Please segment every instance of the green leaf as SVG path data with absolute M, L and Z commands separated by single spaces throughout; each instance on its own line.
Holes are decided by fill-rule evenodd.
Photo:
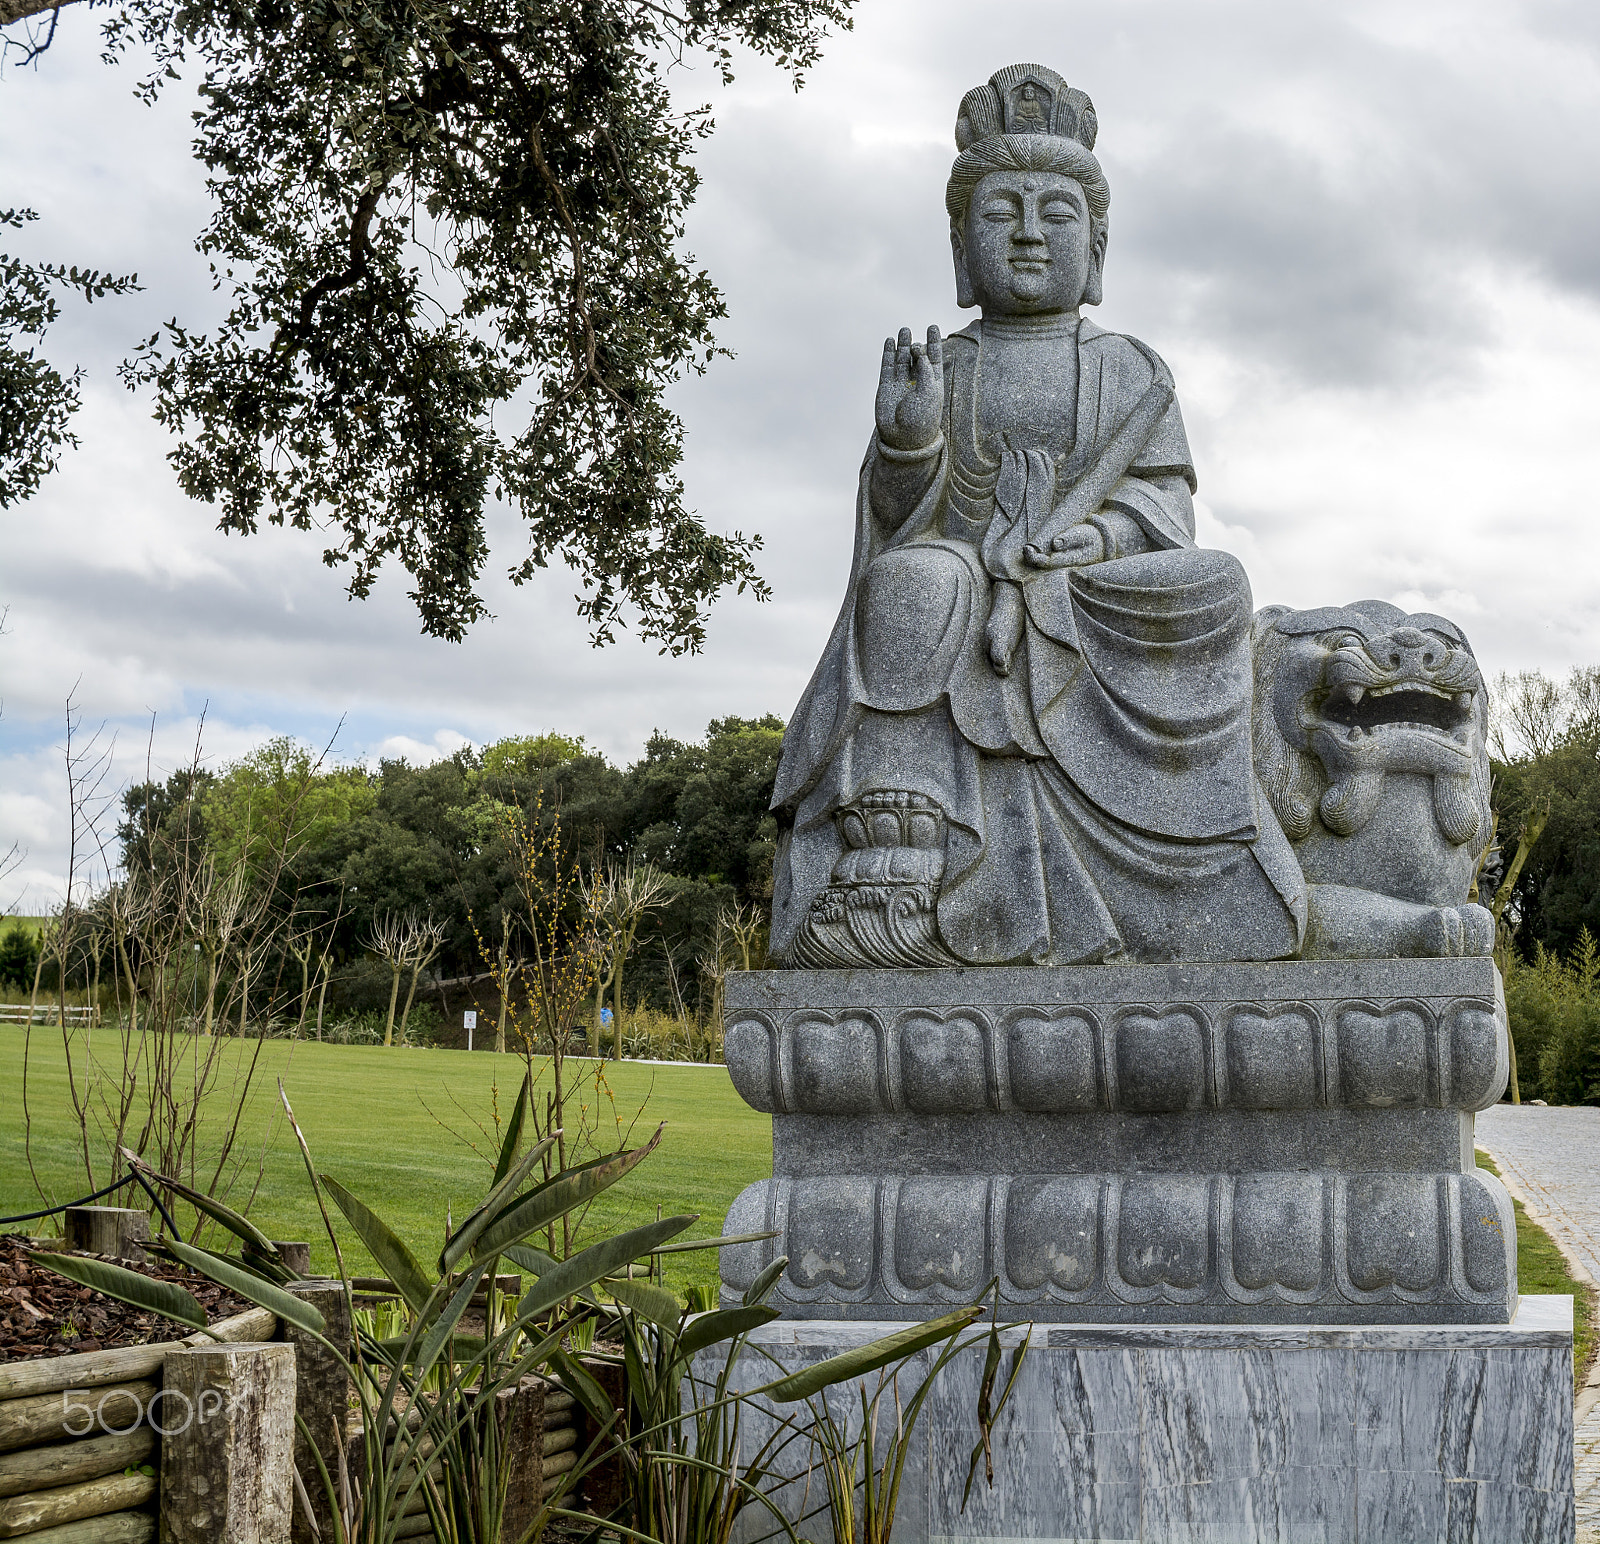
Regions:
M 492 1183 L 497 1188 L 511 1170 L 517 1151 L 530 1102 L 532 1089 L 532 1071 L 526 1072 L 507 1126 L 507 1131 L 502 1143 Z
M 206 1314 L 194 1297 L 175 1283 L 158 1281 L 134 1271 L 104 1261 L 77 1256 L 41 1252 L 31 1255 L 31 1262 L 141 1310 L 155 1313 L 195 1329 L 204 1329 L 207 1323 Z
M 726 1247 L 738 1244 L 761 1241 L 778 1236 L 774 1230 L 766 1232 L 714 1237 L 709 1239 L 685 1241 L 665 1246 L 651 1253 L 659 1254 L 689 1252 Z
M 781 1276 L 788 1263 L 788 1256 L 780 1256 L 771 1262 L 742 1294 L 742 1301 L 747 1307 L 759 1304 L 772 1290 Z
M 419 1373 L 425 1373 L 433 1367 L 470 1302 L 476 1288 L 489 1264 L 485 1262 L 469 1271 L 443 1311 L 430 1329 L 417 1355 L 416 1364 Z
M 554 1138 L 547 1138 L 529 1150 L 494 1187 L 482 1203 L 463 1222 L 451 1236 L 440 1256 L 439 1267 L 441 1274 L 449 1274 L 464 1256 L 487 1224 L 526 1181 L 543 1157 L 554 1144 Z
M 270 1255 L 263 1254 L 247 1245 L 241 1251 L 241 1262 L 266 1279 L 280 1285 L 285 1285 L 299 1278 L 300 1273 L 292 1271 L 282 1264 L 276 1252 Z
M 522 1241 L 527 1236 L 574 1209 L 617 1182 L 653 1151 L 662 1137 L 663 1124 L 643 1147 L 602 1159 L 578 1169 L 565 1171 L 505 1208 L 479 1236 L 470 1254 L 475 1261 L 504 1251 L 505 1246 Z
M 545 1272 L 520 1300 L 517 1311 L 518 1321 L 532 1319 L 546 1312 L 565 1299 L 600 1281 L 647 1254 L 658 1244 L 690 1227 L 698 1217 L 689 1215 L 664 1219 L 600 1241 Z
M 409 1307 L 419 1315 L 425 1312 L 433 1294 L 433 1288 L 407 1245 L 367 1206 L 335 1180 L 325 1175 L 321 1180 L 382 1270 L 394 1283 Z
M 778 1310 L 758 1305 L 717 1311 L 698 1316 L 686 1326 L 678 1342 L 678 1355 L 687 1358 L 712 1345 L 741 1336 L 781 1316 Z
M 956 1334 L 974 1322 L 984 1311 L 981 1305 L 973 1305 L 926 1323 L 913 1326 L 828 1359 L 754 1391 L 765 1395 L 778 1402 L 793 1402 L 805 1399 L 827 1387 L 857 1378 L 909 1357 Z
M 363 1345 L 381 1352 L 393 1364 L 397 1364 L 403 1359 L 406 1365 L 415 1365 L 420 1362 L 420 1353 L 413 1335 L 398 1335 L 376 1340 L 364 1340 Z M 456 1360 L 465 1361 L 482 1355 L 487 1343 L 482 1336 L 455 1335 L 452 1339 L 452 1350 Z
M 558 1262 L 546 1252 L 535 1247 L 526 1245 L 509 1245 L 502 1252 L 503 1257 L 523 1270 L 537 1277 L 554 1268 Z
M 325 1334 L 325 1320 L 316 1308 L 240 1266 L 179 1241 L 169 1241 L 169 1246 L 183 1263 L 249 1301 L 267 1309 L 298 1328 L 319 1336 Z
M 145 1173 L 153 1183 L 168 1187 L 196 1208 L 262 1254 L 275 1258 L 277 1253 L 273 1241 L 243 1215 L 199 1191 L 154 1169 L 136 1154 L 124 1147 L 120 1150 L 126 1162 Z
M 551 1352 L 550 1362 L 556 1369 L 563 1385 L 597 1422 L 604 1424 L 615 1421 L 617 1414 L 616 1408 L 599 1384 L 568 1351 L 557 1349 Z
M 245 1269 L 262 1279 L 278 1286 L 296 1278 L 279 1268 L 275 1270 L 263 1268 L 263 1257 L 248 1250 L 243 1250 L 239 1257 L 201 1245 L 188 1244 L 187 1249 L 197 1250 L 232 1267 Z M 178 1263 L 183 1263 L 171 1246 L 171 1241 L 161 1237 L 147 1247 L 151 1252 L 162 1255 Z
M 604 1281 L 603 1287 L 616 1300 L 651 1322 L 670 1332 L 676 1331 L 682 1319 L 683 1306 L 673 1294 L 650 1283 L 623 1278 Z

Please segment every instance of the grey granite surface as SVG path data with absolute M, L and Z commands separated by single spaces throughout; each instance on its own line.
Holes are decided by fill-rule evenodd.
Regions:
M 1237 1323 L 1406 1322 L 1505 1323 L 1517 1305 L 1514 1226 L 1509 1198 L 1494 1178 L 1477 1171 L 1453 1174 L 1244 1173 L 842 1175 L 760 1181 L 737 1197 L 724 1224 L 728 1234 L 769 1232 L 772 1238 L 722 1249 L 723 1301 L 731 1304 L 773 1259 L 788 1257 L 772 1301 L 790 1314 L 829 1319 L 925 1318 L 973 1298 L 993 1279 L 1009 1312 L 1043 1321 L 1208 1321 Z
M 763 1111 L 843 1116 L 910 1111 L 921 1114 L 1018 1110 L 1065 1113 L 1099 1110 L 1284 1109 L 1335 1107 L 1480 1109 L 1500 1098 L 1508 1072 L 1502 993 L 1492 960 L 1438 960 L 894 971 L 751 971 L 728 977 L 724 1054 L 734 1084 L 748 1104 Z
M 1508 1068 L 1503 998 L 1492 960 L 1413 960 L 1150 966 L 751 972 L 729 978 L 725 1060 L 743 1098 L 774 1113 L 774 1175 L 737 1198 L 724 1224 L 728 1232 L 774 1231 L 776 1240 L 722 1251 L 723 1280 L 735 1295 L 779 1254 L 790 1260 L 776 1297 L 791 1312 L 832 1318 L 929 1315 L 998 1278 L 1004 1299 L 1037 1318 L 1060 1321 L 1179 1319 L 1504 1322 L 1515 1306 L 1515 1232 L 1503 1187 L 1473 1166 L 1471 1112 L 1499 1094 Z
M 957 304 L 982 316 L 950 337 L 900 328 L 879 356 L 873 438 L 858 482 L 854 563 L 838 620 L 785 734 L 772 805 L 779 825 L 770 940 L 775 959 L 797 967 L 1488 955 L 1494 920 L 1468 894 L 1489 827 L 1486 692 L 1467 638 L 1448 620 L 1372 600 L 1302 611 L 1254 605 L 1248 578 L 1234 556 L 1197 546 L 1193 498 L 1198 482 L 1171 371 L 1144 342 L 1099 328 L 1081 313 L 1101 300 L 1110 188 L 1093 152 L 1099 124 L 1087 95 L 1041 64 L 1004 67 L 962 100 L 946 197 Z
M 1339 1171 L 1346 1173 L 1459 1172 L 1472 1165 L 1473 1116 L 1452 1110 L 1363 1108 L 1330 1110 L 1190 1110 L 1156 1114 L 1096 1112 L 1070 1117 L 1013 1110 L 1002 1114 L 874 1115 L 845 1120 L 818 1115 L 778 1115 L 773 1118 L 773 1168 L 776 1175 L 794 1177 L 852 1174 L 1089 1174 L 1098 1172 Z
M 1154 1544 L 1225 1544 L 1325 1540 L 1349 1544 L 1514 1544 L 1567 1544 L 1574 1536 L 1570 1298 L 1526 1298 L 1511 1325 L 1459 1331 L 1434 1326 L 1338 1327 L 1077 1326 L 1035 1332 L 1014 1393 L 994 1429 L 994 1487 L 979 1473 L 963 1510 L 962 1495 L 974 1443 L 982 1350 L 952 1362 L 931 1391 L 913 1447 L 894 1535 L 895 1544 L 1088 1540 Z M 765 1369 L 805 1365 L 891 1331 L 893 1323 L 776 1323 L 752 1335 L 753 1357 Z M 902 1375 L 902 1400 L 917 1386 L 912 1372 Z M 828 1536 L 813 1519 L 805 1535 L 820 1542 Z

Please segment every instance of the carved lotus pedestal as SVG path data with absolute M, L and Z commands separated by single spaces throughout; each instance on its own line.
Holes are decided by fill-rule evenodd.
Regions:
M 1486 958 L 1068 968 L 753 972 L 729 978 L 724 1056 L 742 1098 L 774 1118 L 774 1174 L 735 1200 L 726 1232 L 774 1231 L 772 1240 L 721 1252 L 726 1302 L 781 1253 L 790 1261 L 773 1300 L 786 1314 L 760 1337 L 764 1354 L 792 1366 L 839 1350 L 889 1321 L 933 1317 L 998 1281 L 1004 1318 L 1036 1324 L 1030 1370 L 996 1440 L 996 1485 L 960 1510 L 960 1482 L 975 1435 L 976 1369 L 952 1368 L 929 1403 L 896 1539 L 1207 1540 L 1567 1539 L 1572 1536 L 1571 1314 L 1567 1299 L 1517 1299 L 1514 1215 L 1504 1188 L 1474 1165 L 1473 1112 L 1499 1099 L 1508 1073 L 1505 1016 L 1497 972 Z

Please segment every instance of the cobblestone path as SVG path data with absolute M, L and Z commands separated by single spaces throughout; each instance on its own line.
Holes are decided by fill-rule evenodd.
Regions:
M 1600 1108 L 1515 1106 L 1500 1104 L 1476 1116 L 1476 1142 L 1491 1153 L 1508 1185 L 1531 1216 L 1554 1237 L 1579 1275 L 1600 1284 Z M 1576 1503 L 1578 1544 L 1600 1544 L 1600 1363 L 1598 1359 L 1576 1403 Z

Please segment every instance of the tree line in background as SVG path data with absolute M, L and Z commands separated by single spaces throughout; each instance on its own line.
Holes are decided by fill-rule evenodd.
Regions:
M 1595 939 L 1600 938 L 1600 666 L 1574 668 L 1565 682 L 1555 682 L 1536 670 L 1498 677 L 1492 694 L 1494 797 L 1499 849 L 1491 860 L 1484 888 L 1503 889 L 1500 959 L 1516 1054 L 1516 1080 L 1521 1098 L 1562 1104 L 1600 1103 L 1600 966 Z
M 365 1015 L 367 1038 L 393 1039 L 488 998 L 494 1043 L 553 987 L 527 984 L 559 959 L 582 963 L 583 987 L 566 986 L 570 1027 L 593 1044 L 653 1015 L 683 1028 L 678 1054 L 714 1055 L 726 972 L 763 963 L 778 831 L 769 806 L 784 725 L 771 717 L 715 719 L 696 745 L 654 734 L 638 762 L 618 768 L 576 738 L 552 732 L 464 750 L 426 767 L 386 760 L 376 769 L 327 765 L 305 746 L 280 738 L 218 773 L 194 766 L 125 790 L 120 803 L 121 879 L 93 897 L 73 899 L 39 946 L 20 929 L 0 937 L 0 980 L 92 994 L 120 972 L 148 992 L 150 945 L 115 919 L 143 886 L 145 911 L 188 908 L 162 964 L 200 1030 L 273 1020 L 309 1034 Z M 1495 841 L 1486 855 L 1480 891 L 1501 915 L 1500 959 L 1513 1026 L 1520 1097 L 1600 1103 L 1600 666 L 1556 682 L 1535 671 L 1499 677 L 1492 692 Z
M 426 767 L 388 760 L 375 769 L 329 764 L 306 746 L 280 737 L 217 773 L 197 764 L 125 789 L 117 806 L 118 878 L 92 894 L 80 889 L 36 937 L 19 926 L 0 938 L 0 978 L 43 999 L 150 1000 L 159 989 L 200 1033 L 274 1026 L 311 1034 L 353 1017 L 382 1022 L 386 1041 L 488 1001 L 489 1017 L 478 1043 L 539 1017 L 544 989 L 534 978 L 556 956 L 586 976 L 572 1018 L 584 1038 L 652 1013 L 694 1027 L 716 1024 L 725 972 L 761 961 L 777 833 L 769 805 L 784 725 L 773 717 L 715 719 L 698 745 L 654 734 L 637 763 L 617 768 L 578 739 L 552 732 L 464 750 Z M 84 848 L 98 844 L 83 798 Z

